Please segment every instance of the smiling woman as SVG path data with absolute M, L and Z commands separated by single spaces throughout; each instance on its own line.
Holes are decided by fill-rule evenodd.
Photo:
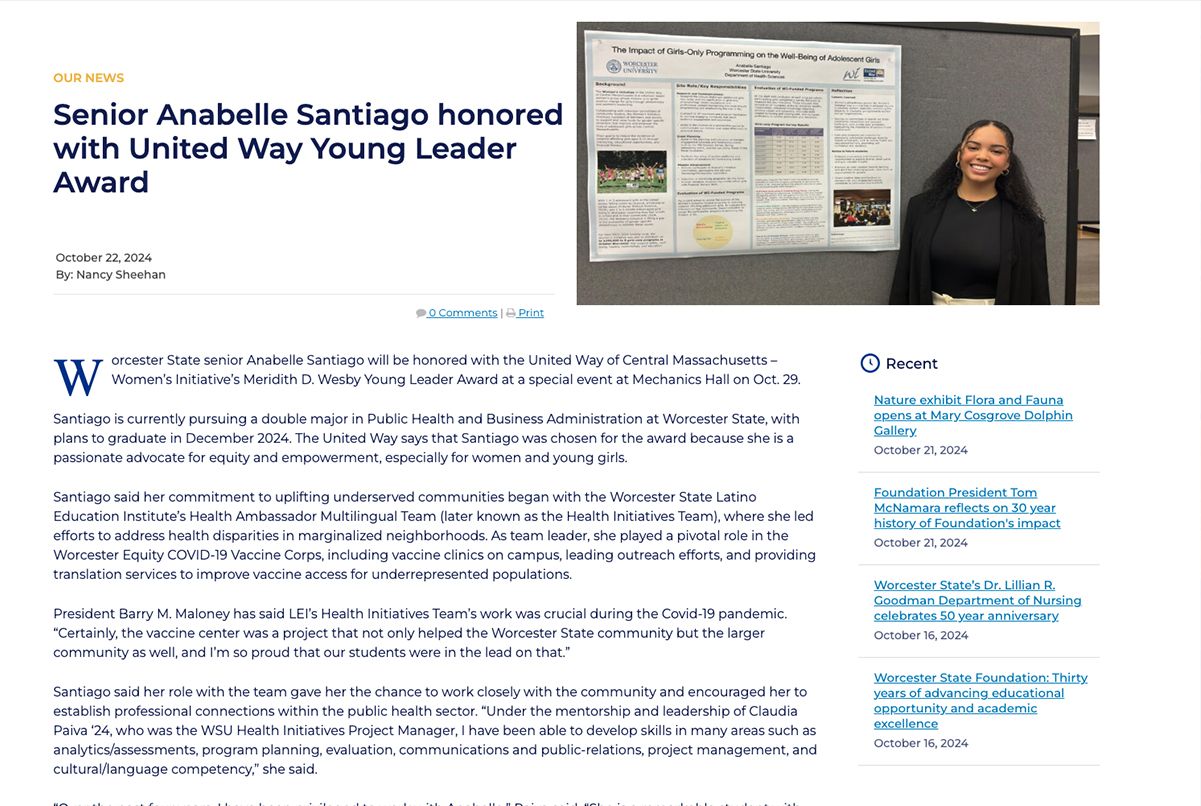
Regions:
M 1049 304 L 1045 238 L 1042 215 L 1026 180 L 1020 161 L 1014 151 L 1014 133 L 1002 122 L 982 119 L 968 126 L 956 147 L 925 183 L 924 192 L 909 200 L 890 300 L 894 304 Z

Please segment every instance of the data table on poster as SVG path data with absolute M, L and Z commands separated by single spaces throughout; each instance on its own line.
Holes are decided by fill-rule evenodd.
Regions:
M 755 175 L 821 175 L 824 171 L 824 129 L 818 128 L 755 127 Z

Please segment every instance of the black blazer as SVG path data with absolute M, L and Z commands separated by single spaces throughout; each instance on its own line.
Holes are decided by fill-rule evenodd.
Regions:
M 1044 227 L 1041 221 L 1028 219 L 1017 214 L 1013 205 L 1001 196 L 1001 259 L 995 304 L 1050 304 Z M 930 246 L 945 209 L 949 197 L 931 202 L 931 193 L 914 196 L 908 203 L 889 304 L 932 304 Z

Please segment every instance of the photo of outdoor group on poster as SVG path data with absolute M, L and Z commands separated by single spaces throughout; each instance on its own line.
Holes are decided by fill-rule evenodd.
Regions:
M 585 33 L 591 261 L 733 253 L 896 249 L 900 243 L 895 211 L 900 169 L 900 46 L 685 37 L 589 31 Z

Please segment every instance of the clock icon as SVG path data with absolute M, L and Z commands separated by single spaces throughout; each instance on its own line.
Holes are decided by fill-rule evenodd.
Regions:
M 868 353 L 863 355 L 860 361 L 861 368 L 868 373 L 874 373 L 879 369 L 881 363 L 879 357 L 873 353 Z

